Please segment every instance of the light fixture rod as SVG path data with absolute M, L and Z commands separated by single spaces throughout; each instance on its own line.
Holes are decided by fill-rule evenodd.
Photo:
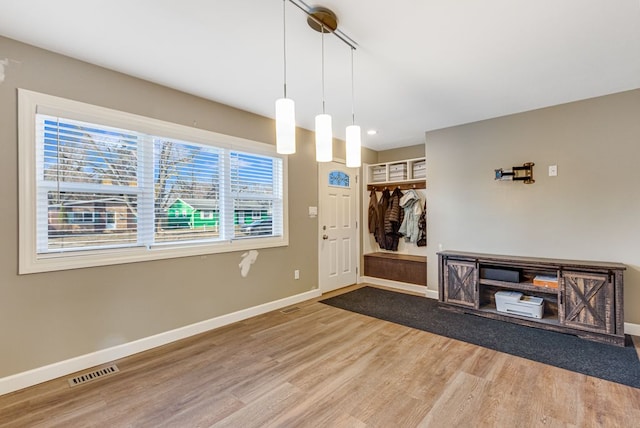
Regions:
M 325 28 L 323 24 L 321 24 L 321 45 L 322 43 L 321 51 L 322 75 L 322 109 L 323 115 L 325 112 L 325 76 L 324 55 L 324 28 Z
M 326 28 L 324 24 L 315 17 L 304 7 L 293 0 L 288 0 L 289 2 L 297 7 L 305 13 L 305 14 L 319 25 Z M 354 50 L 356 49 L 355 45 L 356 43 L 352 41 L 347 40 L 346 36 L 344 36 L 335 31 L 331 31 L 337 38 Z
M 287 61 L 286 38 L 286 0 L 283 0 L 283 53 L 284 65 L 283 63 L 284 71 L 284 79 L 283 83 L 284 89 L 284 98 L 287 99 Z
M 352 111 L 352 124 L 355 125 L 355 100 L 354 79 L 354 48 L 351 48 L 351 89 Z

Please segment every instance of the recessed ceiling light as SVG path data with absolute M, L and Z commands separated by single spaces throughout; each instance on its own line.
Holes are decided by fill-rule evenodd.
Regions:
M 377 130 L 373 129 L 371 129 L 367 131 L 367 134 L 370 135 L 375 135 L 377 134 Z

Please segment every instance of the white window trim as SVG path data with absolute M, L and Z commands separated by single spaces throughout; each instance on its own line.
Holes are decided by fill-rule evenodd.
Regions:
M 285 246 L 289 245 L 288 220 L 288 171 L 287 157 L 278 155 L 273 145 L 252 141 L 106 108 L 18 88 L 18 139 L 19 171 L 19 274 L 54 271 L 192 256 Z M 169 245 L 158 245 L 151 248 L 140 247 L 100 250 L 91 250 L 60 254 L 37 254 L 36 211 L 36 168 L 35 123 L 36 113 L 52 114 L 67 117 L 71 114 L 73 119 L 150 133 L 166 137 L 206 144 L 246 151 L 252 153 L 283 158 L 283 235 L 276 237 L 246 238 L 236 240 L 201 243 L 177 243 Z

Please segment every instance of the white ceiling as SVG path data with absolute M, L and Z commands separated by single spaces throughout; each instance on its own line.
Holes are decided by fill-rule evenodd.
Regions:
M 356 42 L 355 65 L 356 123 L 366 129 L 378 129 L 376 136 L 363 135 L 363 145 L 376 150 L 423 143 L 426 131 L 632 89 L 640 88 L 640 0 L 341 0 L 324 0 L 317 4 L 333 10 L 339 17 L 339 30 Z M 17 40 L 272 118 L 275 99 L 281 97 L 283 76 L 282 21 L 283 0 L 0 0 L 0 34 Z M 315 115 L 321 111 L 321 35 L 307 27 L 305 14 L 287 1 L 288 96 L 295 100 L 298 125 L 312 130 Z M 351 120 L 350 48 L 331 34 L 325 36 L 326 110 L 333 116 L 335 137 L 344 138 L 344 128 Z

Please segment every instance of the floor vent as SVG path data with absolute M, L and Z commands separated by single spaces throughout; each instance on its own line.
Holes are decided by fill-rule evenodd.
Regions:
M 87 373 L 68 379 L 68 382 L 71 387 L 77 386 L 115 373 L 119 371 L 118 367 L 113 363 L 112 365 L 95 370 L 91 372 Z
M 288 307 L 290 308 L 286 308 L 280 311 L 283 312 L 281 313 L 288 314 L 293 313 L 298 311 L 301 309 L 298 307 Z

